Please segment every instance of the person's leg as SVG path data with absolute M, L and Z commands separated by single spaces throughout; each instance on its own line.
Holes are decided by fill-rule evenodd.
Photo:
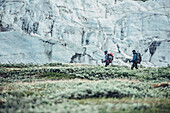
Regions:
M 136 62 L 135 64 L 135 68 L 138 69 L 137 64 Z
M 105 66 L 106 68 L 109 64 L 109 61 L 108 63 L 107 61 Z
M 131 70 L 133 70 L 134 66 L 134 61 L 131 67 Z
M 107 62 L 105 62 L 105 67 L 107 67 Z

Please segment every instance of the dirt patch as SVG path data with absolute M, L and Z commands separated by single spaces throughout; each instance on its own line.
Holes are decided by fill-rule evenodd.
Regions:
M 6 92 L 12 90 L 13 89 L 12 86 L 0 86 L 0 94 L 2 92 Z
M 168 87 L 170 84 L 170 83 L 162 83 L 158 84 L 153 84 L 154 89 L 155 88 L 164 87 Z
M 78 79 L 72 79 L 68 80 L 51 80 L 39 81 L 25 82 L 19 82 L 15 84 L 22 85 L 30 85 L 43 84 L 52 83 L 52 84 L 60 82 L 69 82 L 67 83 L 72 82 L 92 82 L 92 80 Z
M 93 82 L 104 81 L 106 80 L 94 80 L 80 79 L 71 79 L 69 80 L 47 80 L 39 81 L 25 82 L 18 82 L 15 84 L 22 85 L 33 85 L 40 84 L 44 84 L 53 83 L 51 84 L 62 82 L 67 82 L 67 83 L 71 82 L 75 83 L 73 82 L 77 83 L 82 82 L 84 83 L 89 82 Z M 111 79 L 107 81 L 113 81 L 128 82 L 141 82 L 135 79 L 130 80 L 126 79 Z
M 141 81 L 134 79 L 128 80 L 130 79 L 124 79 L 114 78 L 116 79 L 112 79 L 116 81 L 127 82 L 136 82 L 136 83 Z

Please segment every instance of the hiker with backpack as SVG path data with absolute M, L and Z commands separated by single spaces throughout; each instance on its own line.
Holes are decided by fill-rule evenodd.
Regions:
M 133 62 L 132 67 L 131 65 L 131 70 L 133 70 L 134 66 L 137 70 L 138 68 L 137 64 L 141 62 L 141 57 L 140 53 L 138 53 L 134 50 L 132 51 L 133 55 L 133 59 L 129 62 Z
M 107 67 L 111 62 L 112 64 L 113 58 L 113 53 L 108 53 L 108 51 L 104 51 L 105 57 L 105 58 L 104 62 L 102 58 L 102 63 L 105 63 L 105 67 Z

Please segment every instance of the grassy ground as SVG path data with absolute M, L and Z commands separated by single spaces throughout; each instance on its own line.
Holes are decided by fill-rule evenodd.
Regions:
M 42 112 L 75 113 L 75 112 L 80 113 L 86 112 L 91 113 L 158 113 L 169 113 L 170 105 L 170 88 L 169 84 L 170 74 L 170 67 L 154 68 L 141 68 L 138 70 L 132 70 L 128 67 L 118 66 L 103 67 L 103 66 L 75 65 L 69 65 L 58 63 L 52 63 L 50 64 L 39 65 L 27 64 L 0 64 L 0 112 Z

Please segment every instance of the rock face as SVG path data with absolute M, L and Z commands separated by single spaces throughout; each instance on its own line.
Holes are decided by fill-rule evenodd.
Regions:
M 101 59 L 105 58 L 103 51 L 107 50 L 114 54 L 114 64 L 123 65 L 131 65 L 126 61 L 132 58 L 132 50 L 134 49 L 141 53 L 143 60 L 142 64 L 146 66 L 165 66 L 170 63 L 170 0 L 150 0 L 146 2 L 127 0 L 123 1 L 115 0 L 116 1 L 110 0 L 0 0 L 0 7 L 0 63 L 44 63 L 51 62 L 74 63 L 101 64 Z

